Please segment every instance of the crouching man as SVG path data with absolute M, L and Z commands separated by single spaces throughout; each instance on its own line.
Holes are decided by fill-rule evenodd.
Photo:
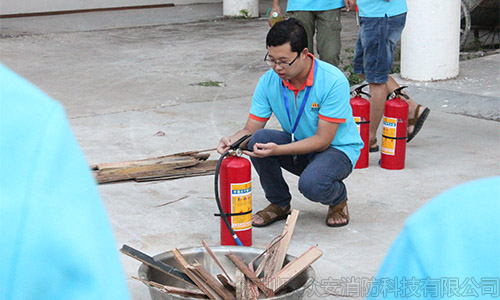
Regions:
M 346 226 L 349 221 L 347 202 L 347 192 L 343 181 L 352 171 L 363 145 L 355 123 L 349 101 L 350 97 L 349 83 L 341 71 L 335 67 L 317 59 L 308 51 L 306 31 L 299 21 L 292 18 L 278 23 L 269 30 L 266 40 L 267 53 L 264 60 L 272 67 L 260 79 L 253 96 L 249 117 L 244 128 L 230 137 L 222 137 L 216 150 L 221 154 L 228 150 L 230 145 L 245 134 L 252 134 L 247 144 L 248 151 L 243 152 L 249 156 L 260 178 L 261 185 L 270 204 L 252 217 L 253 226 L 262 227 L 286 218 L 291 209 L 291 194 L 282 174 L 282 168 L 300 177 L 299 182 L 299 190 L 307 199 L 329 206 L 325 224 L 331 227 Z M 282 131 L 263 128 L 273 113 L 281 125 Z

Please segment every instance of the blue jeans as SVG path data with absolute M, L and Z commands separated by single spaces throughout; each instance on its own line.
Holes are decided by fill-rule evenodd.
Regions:
M 254 167 L 259 175 L 261 185 L 265 193 L 267 200 L 282 207 L 289 206 L 291 199 L 289 188 L 282 175 L 282 168 L 296 175 L 300 176 L 299 181 L 299 191 L 309 200 L 327 205 L 335 205 L 345 200 L 347 196 L 346 188 L 342 180 L 346 178 L 352 171 L 352 163 L 346 154 L 337 149 L 331 147 L 322 152 L 303 155 L 298 155 L 295 163 L 292 155 L 278 156 L 273 156 L 262 158 L 250 158 Z M 248 143 L 248 147 L 252 149 L 255 143 L 264 143 L 273 142 L 277 144 L 287 144 L 291 142 L 291 135 L 282 131 L 267 129 L 260 129 L 253 134 Z
M 360 17 L 360 29 L 355 51 L 355 56 L 353 62 L 354 72 L 365 76 L 367 82 L 372 83 L 384 83 L 388 81 L 388 75 L 391 71 L 394 56 L 394 52 L 396 45 L 399 40 L 406 21 L 406 13 L 390 17 L 374 18 Z

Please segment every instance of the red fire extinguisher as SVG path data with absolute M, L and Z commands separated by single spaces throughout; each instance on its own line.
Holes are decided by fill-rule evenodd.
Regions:
M 252 246 L 252 206 L 251 183 L 251 164 L 249 160 L 241 156 L 243 152 L 239 148 L 240 144 L 246 140 L 251 135 L 246 135 L 231 145 L 230 150 L 223 154 L 220 158 L 217 165 L 215 175 L 215 195 L 220 214 L 215 215 L 221 217 L 220 226 L 221 245 L 227 245 Z M 219 196 L 219 186 L 218 181 L 220 177 L 220 199 Z
M 383 118 L 383 131 L 382 136 L 381 159 L 380 165 L 382 168 L 396 170 L 403 169 L 405 164 L 405 160 L 407 137 L 408 114 L 409 106 L 407 102 L 400 97 L 408 99 L 408 96 L 402 93 L 402 89 L 406 88 L 406 85 L 395 90 L 387 96 L 387 100 L 385 104 L 385 110 Z
M 359 158 L 355 166 L 356 169 L 367 168 L 369 164 L 369 136 L 370 114 L 370 102 L 366 99 L 360 95 L 366 95 L 368 98 L 371 97 L 368 93 L 362 91 L 363 88 L 369 84 L 365 84 L 360 86 L 354 90 L 351 94 L 350 104 L 352 108 L 354 120 L 355 120 L 359 132 L 365 146 L 361 149 L 361 151 Z

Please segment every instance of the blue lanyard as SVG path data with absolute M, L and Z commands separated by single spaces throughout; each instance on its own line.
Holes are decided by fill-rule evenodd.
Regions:
M 305 95 L 301 104 L 301 106 L 293 127 L 292 128 L 292 123 L 290 113 L 289 103 L 285 86 L 284 87 L 284 83 L 282 86 L 284 98 L 284 102 L 288 118 L 290 125 L 291 130 L 292 142 L 296 141 L 295 140 L 294 137 L 294 133 L 298 125 L 300 119 L 304 111 L 306 102 L 307 102 L 310 92 L 312 86 L 308 86 L 306 89 Z M 316 77 L 317 66 L 317 62 L 315 60 L 314 73 L 314 77 Z

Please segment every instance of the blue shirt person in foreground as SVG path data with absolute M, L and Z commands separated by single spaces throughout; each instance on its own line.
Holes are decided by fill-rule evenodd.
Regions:
M 370 124 L 370 152 L 377 152 L 379 148 L 376 136 L 384 111 L 384 107 L 387 95 L 400 87 L 393 77 L 389 75 L 391 71 L 395 49 L 405 25 L 407 9 L 406 0 L 346 0 L 347 8 L 353 8 L 357 2 L 359 13 L 359 20 L 360 26 L 353 64 L 354 72 L 361 75 L 369 84 L 371 97 Z M 409 143 L 421 129 L 431 109 L 422 106 L 409 98 L 406 100 L 409 105 L 407 139 Z
M 342 72 L 332 65 L 318 60 L 308 51 L 306 31 L 298 20 L 292 18 L 276 23 L 270 30 L 266 38 L 267 53 L 265 59 L 272 68 L 260 78 L 253 96 L 249 117 L 244 128 L 229 137 L 222 137 L 217 148 L 218 153 L 224 153 L 234 141 L 247 134 L 253 134 L 246 145 L 250 151 L 244 151 L 250 157 L 254 167 L 259 175 L 261 185 L 265 193 L 266 199 L 272 203 L 252 217 L 252 224 L 257 227 L 266 226 L 278 220 L 285 219 L 291 210 L 291 194 L 282 174 L 282 168 L 299 176 L 299 190 L 307 199 L 329 206 L 326 222 L 327 226 L 336 227 L 347 225 L 349 221 L 347 205 L 347 191 L 343 181 L 352 171 L 363 145 L 353 118 L 349 102 L 350 94 L 348 82 Z M 273 113 L 281 125 L 282 131 L 263 128 Z
M 19 300 L 37 299 L 106 300 L 127 300 L 129 296 L 122 268 L 109 222 L 97 191 L 96 185 L 81 151 L 71 131 L 62 107 L 35 87 L 0 64 L 0 260 L 0 299 Z
M 404 228 L 392 245 L 369 291 L 368 299 L 478 299 L 500 298 L 500 177 L 492 177 L 473 181 L 453 188 L 439 195 L 411 216 L 405 223 Z

